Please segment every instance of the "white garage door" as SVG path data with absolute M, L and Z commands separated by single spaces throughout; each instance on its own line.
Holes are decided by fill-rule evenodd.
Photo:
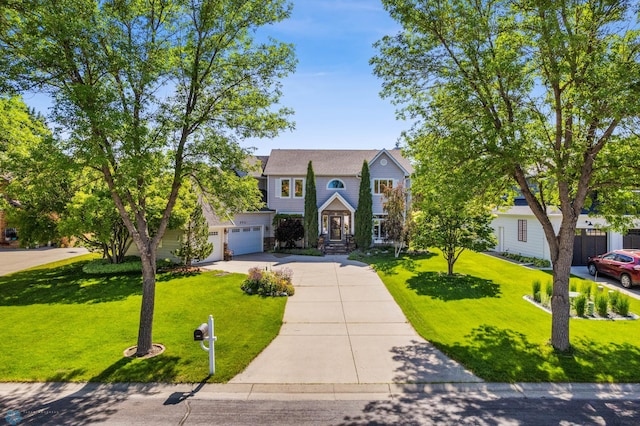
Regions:
M 213 244 L 213 250 L 211 254 L 207 258 L 202 260 L 201 263 L 209 262 L 218 261 L 223 259 L 223 239 L 222 241 L 223 230 L 222 229 L 218 230 L 209 232 L 208 242 Z
M 228 239 L 228 246 L 230 250 L 232 250 L 234 255 L 239 255 L 251 253 L 261 252 L 263 251 L 262 228 L 261 226 L 253 226 L 249 227 L 229 228 Z

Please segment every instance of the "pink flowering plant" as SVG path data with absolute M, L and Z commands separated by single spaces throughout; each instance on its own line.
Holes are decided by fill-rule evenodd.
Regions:
M 249 294 L 258 294 L 262 296 L 292 296 L 295 292 L 292 282 L 293 271 L 288 268 L 284 268 L 274 271 L 257 267 L 251 267 L 248 272 L 248 276 L 243 282 L 241 286 L 242 290 Z

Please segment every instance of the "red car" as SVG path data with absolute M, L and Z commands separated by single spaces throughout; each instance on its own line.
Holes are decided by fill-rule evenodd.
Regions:
M 636 284 L 640 284 L 640 250 L 632 249 L 625 249 L 623 250 L 616 250 L 597 256 L 588 258 L 587 266 L 590 274 L 594 276 L 598 273 L 599 274 L 607 275 L 619 280 L 623 287 L 628 288 Z

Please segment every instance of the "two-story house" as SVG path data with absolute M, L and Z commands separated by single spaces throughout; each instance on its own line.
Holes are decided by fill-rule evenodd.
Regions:
M 266 207 L 258 211 L 241 213 L 229 218 L 218 218 L 205 206 L 204 212 L 209 221 L 209 240 L 214 246 L 214 251 L 205 261 L 223 260 L 225 248 L 237 255 L 260 252 L 273 247 L 274 235 L 273 222 L 275 215 L 304 215 L 304 208 L 307 166 L 311 160 L 316 180 L 316 195 L 318 210 L 318 235 L 322 235 L 330 242 L 345 242 L 355 229 L 355 212 L 358 207 L 360 176 L 363 162 L 368 161 L 371 180 L 373 222 L 372 243 L 381 243 L 385 240 L 383 201 L 383 190 L 385 186 L 403 184 L 405 188 L 410 189 L 410 179 L 413 169 L 409 161 L 403 157 L 399 149 L 385 150 L 304 150 L 275 149 L 267 156 L 255 157 L 261 164 L 261 170 L 252 176 L 257 179 L 259 188 L 263 193 Z M 170 252 L 177 247 L 179 231 L 168 231 L 159 250 L 159 257 L 173 257 Z

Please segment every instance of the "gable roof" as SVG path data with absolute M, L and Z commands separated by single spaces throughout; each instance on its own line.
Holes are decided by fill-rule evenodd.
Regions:
M 264 170 L 264 175 L 287 175 L 306 176 L 308 163 L 312 160 L 315 176 L 356 176 L 361 172 L 363 161 L 370 162 L 383 153 L 387 153 L 408 176 L 414 171 L 408 159 L 403 157 L 399 149 L 388 150 L 333 150 L 273 149 Z

